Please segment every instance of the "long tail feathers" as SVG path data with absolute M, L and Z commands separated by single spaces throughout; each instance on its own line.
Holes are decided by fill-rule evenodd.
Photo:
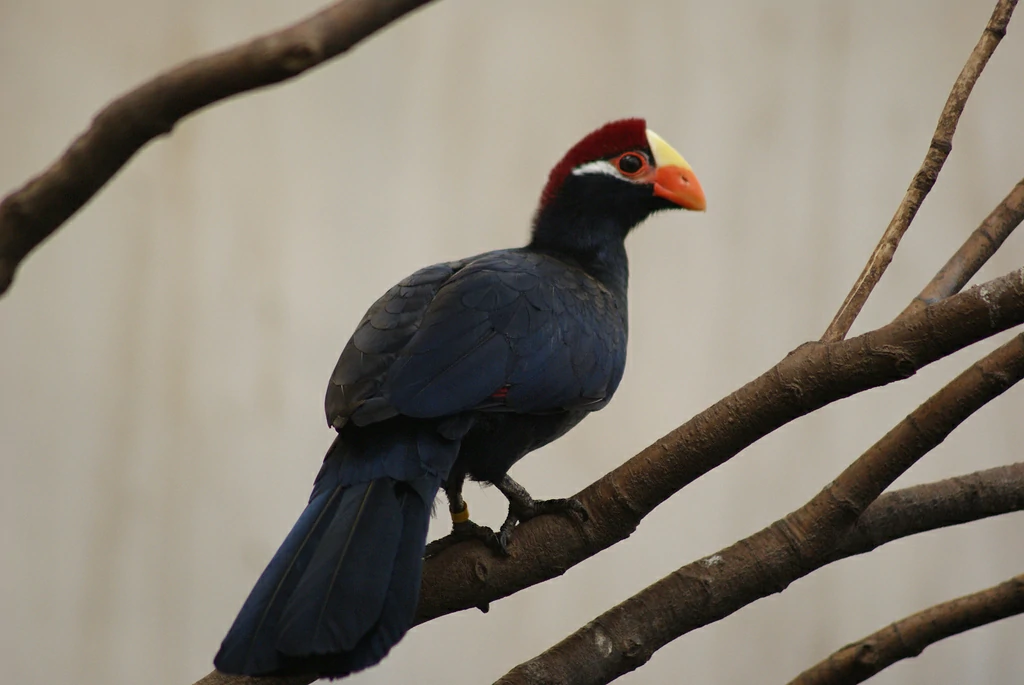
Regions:
M 300 672 L 339 676 L 376 664 L 410 628 L 418 598 L 423 553 L 433 498 L 440 484 L 439 476 L 424 476 L 408 483 L 385 477 L 347 487 L 340 484 L 319 489 L 260 578 L 232 626 L 214 662 L 220 671 L 252 675 Z
M 339 509 L 325 535 L 330 544 L 321 544 L 285 608 L 276 648 L 288 654 L 327 654 L 338 651 L 350 651 L 370 629 L 380 615 L 393 572 L 393 565 L 403 525 L 402 514 L 393 482 L 379 480 L 346 491 Z

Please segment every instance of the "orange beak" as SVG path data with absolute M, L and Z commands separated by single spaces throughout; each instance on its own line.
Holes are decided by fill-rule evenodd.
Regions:
M 689 210 L 704 211 L 706 207 L 706 201 L 703 189 L 692 169 L 682 156 L 657 134 L 648 129 L 646 133 L 650 147 L 654 155 L 656 168 L 654 176 L 654 194 Z
M 704 211 L 706 207 L 706 199 L 702 188 L 692 169 L 671 165 L 658 167 L 655 174 L 654 195 L 668 200 L 686 209 L 698 211 Z

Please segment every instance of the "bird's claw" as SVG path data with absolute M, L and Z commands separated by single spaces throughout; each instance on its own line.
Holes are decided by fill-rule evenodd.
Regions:
M 545 500 L 535 503 L 536 512 L 533 516 L 545 514 L 560 514 L 570 516 L 581 522 L 585 522 L 589 520 L 589 515 L 584 505 L 576 498 L 563 498 L 559 499 Z
M 589 514 L 583 504 L 577 498 L 560 498 L 545 500 L 530 500 L 525 503 L 510 503 L 509 513 L 514 514 L 519 521 L 524 522 L 541 515 L 556 514 L 568 515 L 582 522 L 586 522 L 589 518 Z
M 500 528 L 497 537 L 497 542 L 508 555 L 507 549 L 513 533 L 519 524 L 541 515 L 554 514 L 565 515 L 575 519 L 580 522 L 585 522 L 589 520 L 589 515 L 584 505 L 576 498 L 561 498 L 546 500 L 535 500 L 531 499 L 527 502 L 510 502 L 509 511 L 507 518 Z
M 450 547 L 468 540 L 478 540 L 484 543 L 487 547 L 500 554 L 504 555 L 508 554 L 506 546 L 500 542 L 499 538 L 490 527 L 481 526 L 470 520 L 453 523 L 452 531 L 449 535 L 433 541 L 425 546 L 424 558 L 428 559 L 436 556 Z

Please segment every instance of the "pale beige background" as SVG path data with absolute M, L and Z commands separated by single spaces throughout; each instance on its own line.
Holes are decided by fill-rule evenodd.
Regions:
M 989 17 L 991 1 L 896 2 L 442 1 L 297 82 L 218 105 L 144 151 L 109 187 L 28 262 L 0 306 L 0 534 L 0 680 L 6 683 L 183 685 L 202 675 L 246 593 L 300 510 L 331 434 L 322 419 L 321 396 L 337 355 L 365 307 L 387 287 L 420 265 L 521 242 L 547 170 L 576 138 L 608 119 L 641 114 L 691 161 L 708 193 L 707 214 L 659 216 L 632 237 L 631 349 L 626 378 L 614 403 L 556 445 L 524 461 L 513 473 L 539 497 L 571 494 L 824 329 L 916 170 L 950 85 Z M 629 541 L 553 581 L 496 604 L 488 615 L 468 611 L 414 630 L 386 661 L 351 683 L 487 683 L 677 566 L 731 543 L 799 505 L 907 411 L 981 352 L 980 346 L 934 366 L 904 385 L 870 392 L 780 430 L 659 508 Z M 317 6 L 314 0 L 0 0 L 0 189 L 10 189 L 47 164 L 107 100 L 169 65 L 296 19 Z M 1024 571 L 1021 514 L 905 541 L 832 567 L 667 648 L 623 683 L 779 683 L 840 645 L 907 613 Z M 889 320 L 1024 172 L 1024 20 L 1021 16 L 979 84 L 957 136 L 953 156 L 856 330 Z M 949 641 L 879 676 L 877 683 L 1015 683 L 1024 681 L 1024 619 L 1016 618 Z M 968 423 L 900 482 L 919 482 L 1022 459 L 1024 389 L 1016 388 Z M 1024 263 L 1024 236 L 1015 235 L 981 275 L 991 277 Z M 468 493 L 479 521 L 499 522 L 501 495 L 472 488 Z

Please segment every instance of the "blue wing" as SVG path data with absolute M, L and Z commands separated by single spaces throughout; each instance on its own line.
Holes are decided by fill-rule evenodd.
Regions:
M 625 305 L 581 269 L 554 258 L 521 250 L 505 250 L 422 270 L 388 292 L 370 309 L 343 353 L 328 390 L 328 419 L 336 426 L 350 420 L 362 425 L 400 414 L 420 418 L 450 416 L 470 409 L 540 413 L 572 408 L 602 406 L 614 393 L 623 372 L 627 334 Z

